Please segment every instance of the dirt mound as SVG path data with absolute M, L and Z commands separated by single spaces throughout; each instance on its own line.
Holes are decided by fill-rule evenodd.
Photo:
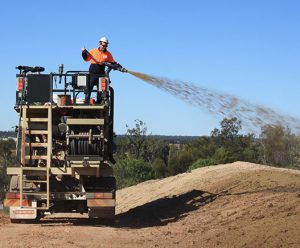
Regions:
M 300 171 L 281 169 L 241 162 L 231 164 L 212 166 L 194 170 L 190 173 L 186 173 L 160 180 L 149 181 L 121 190 L 117 192 L 117 219 L 114 227 L 75 219 L 53 220 L 43 220 L 40 224 L 28 225 L 4 224 L 0 225 L 0 247 L 27 247 L 42 247 L 57 246 L 72 247 L 76 246 L 83 247 L 93 246 L 98 247 L 224 247 L 300 247 L 299 233 L 300 229 Z M 23 240 L 22 244 L 16 240 Z
M 297 247 L 300 243 L 298 233 L 300 229 L 300 171 L 282 169 L 242 162 L 237 162 L 232 164 L 213 166 L 195 170 L 190 173 L 186 173 L 160 180 L 146 182 L 120 191 L 118 195 L 120 217 L 123 223 L 129 223 L 129 227 L 152 227 L 163 226 L 163 230 L 168 234 L 169 246 L 177 242 L 179 246 L 212 247 L 219 245 L 229 247 L 259 247 L 263 246 L 278 247 L 282 246 L 289 247 Z M 159 234 L 161 229 L 154 229 L 153 233 Z

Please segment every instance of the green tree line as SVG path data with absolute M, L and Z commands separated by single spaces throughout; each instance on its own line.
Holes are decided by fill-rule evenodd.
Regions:
M 117 141 L 117 150 L 115 157 L 117 162 L 114 169 L 119 188 L 127 187 L 146 180 L 161 178 L 174 175 L 192 170 L 201 167 L 226 163 L 231 163 L 237 161 L 243 161 L 296 169 L 300 169 L 300 136 L 291 133 L 290 129 L 280 126 L 264 126 L 259 137 L 255 137 L 252 133 L 244 134 L 240 134 L 242 127 L 241 121 L 236 118 L 225 118 L 220 123 L 220 127 L 212 130 L 210 136 L 205 136 L 194 139 L 181 142 L 177 144 L 172 144 L 162 139 L 158 139 L 148 135 L 146 124 L 142 121 L 136 119 L 134 128 L 128 128 L 126 135 Z

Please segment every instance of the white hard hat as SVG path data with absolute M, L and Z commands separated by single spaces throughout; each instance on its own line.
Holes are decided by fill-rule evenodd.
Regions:
M 100 42 L 104 42 L 108 44 L 109 43 L 107 37 L 103 37 L 98 41 Z

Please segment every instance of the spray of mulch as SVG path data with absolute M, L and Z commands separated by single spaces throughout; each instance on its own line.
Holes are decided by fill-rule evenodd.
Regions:
M 131 71 L 127 71 L 132 75 L 158 88 L 171 94 L 192 105 L 205 109 L 211 114 L 223 117 L 230 118 L 236 117 L 241 120 L 244 128 L 250 132 L 259 133 L 262 126 L 269 125 L 278 125 L 289 128 L 296 133 L 300 133 L 300 119 L 290 116 L 277 113 L 270 108 L 254 104 L 244 100 L 239 99 L 229 94 L 222 93 L 182 81 L 169 79 L 162 77 L 158 77 L 137 72 Z

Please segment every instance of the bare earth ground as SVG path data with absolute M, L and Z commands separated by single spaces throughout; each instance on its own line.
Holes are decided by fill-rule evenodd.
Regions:
M 128 247 L 300 247 L 300 171 L 275 168 L 243 162 L 237 162 L 232 164 L 220 165 L 197 169 L 191 172 L 159 180 L 148 181 L 135 186 L 124 189 L 117 192 L 117 213 L 116 224 L 112 226 L 99 222 L 89 221 L 85 219 L 71 218 L 66 219 L 60 218 L 42 219 L 39 224 L 11 224 L 6 216 L 0 214 L 0 247 Z

